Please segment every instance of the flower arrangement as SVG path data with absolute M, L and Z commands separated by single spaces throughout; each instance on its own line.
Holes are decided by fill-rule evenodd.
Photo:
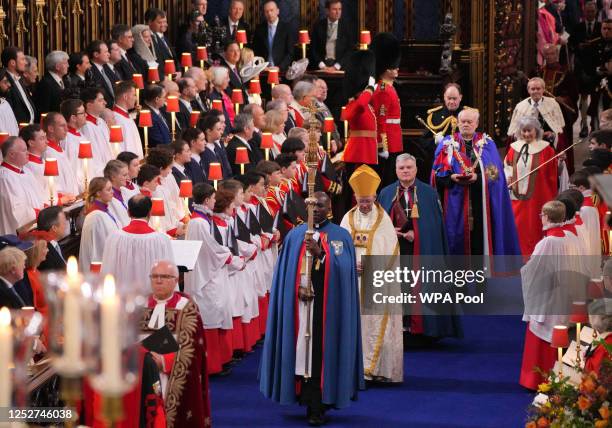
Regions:
M 538 392 L 548 395 L 548 400 L 540 404 L 532 404 L 528 411 L 528 417 L 525 428 L 563 428 L 567 427 L 578 428 L 612 428 L 612 420 L 611 416 L 612 406 L 612 361 L 605 359 L 602 364 L 599 373 L 591 372 L 587 373 L 583 371 L 580 385 L 576 386 L 568 382 L 569 377 L 559 377 L 556 373 L 551 373 L 547 382 L 539 385 Z

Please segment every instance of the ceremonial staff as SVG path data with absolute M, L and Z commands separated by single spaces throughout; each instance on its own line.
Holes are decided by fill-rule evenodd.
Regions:
M 314 232 L 314 208 L 316 201 L 314 194 L 316 174 L 318 165 L 318 156 L 319 146 L 317 137 L 315 130 L 318 123 L 315 114 L 318 110 L 312 102 L 309 108 L 310 113 L 309 122 L 309 142 L 306 155 L 306 159 L 308 171 L 308 178 L 307 182 L 308 190 L 308 196 L 306 200 L 307 208 L 307 230 L 305 234 L 305 239 L 312 239 Z M 306 273 L 306 288 L 300 292 L 302 300 L 306 301 L 306 311 L 307 315 L 306 330 L 304 336 L 306 353 L 305 358 L 305 366 L 304 379 L 310 379 L 310 368 L 311 352 L 310 348 L 311 332 L 311 319 L 312 301 L 314 298 L 314 291 L 312 285 L 311 271 L 313 259 L 310 251 L 306 251 L 305 259 Z
M 579 141 L 573 144 L 560 152 L 545 162 L 541 164 L 537 167 L 522 176 L 508 185 L 508 188 L 510 188 L 520 181 L 528 177 L 535 172 L 547 164 L 551 162 L 556 159 L 564 153 L 572 148 L 577 145 L 583 143 L 581 142 L 586 141 L 586 138 L 585 140 Z

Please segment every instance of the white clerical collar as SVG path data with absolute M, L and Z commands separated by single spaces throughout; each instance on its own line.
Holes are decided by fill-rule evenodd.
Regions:
M 185 173 L 185 169 L 184 165 L 181 165 L 176 162 L 173 162 L 173 167 L 174 167 L 180 171 L 180 172 L 184 174 Z

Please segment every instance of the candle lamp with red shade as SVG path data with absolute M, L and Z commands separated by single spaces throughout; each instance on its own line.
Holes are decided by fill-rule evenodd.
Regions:
M 208 177 L 208 179 L 213 181 L 213 184 L 216 191 L 217 188 L 217 183 L 218 181 L 223 179 L 221 164 L 217 162 L 213 162 L 209 164 Z

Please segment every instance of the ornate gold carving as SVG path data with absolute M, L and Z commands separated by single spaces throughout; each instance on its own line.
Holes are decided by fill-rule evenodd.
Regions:
M 17 21 L 16 30 L 18 41 L 18 46 L 24 46 L 24 34 L 28 32 L 28 29 L 26 28 L 24 15 L 26 8 L 22 0 L 17 0 L 16 10 L 18 17 Z
M 55 29 L 55 39 L 56 49 L 61 51 L 62 47 L 62 21 L 66 20 L 66 16 L 64 14 L 62 6 L 62 0 L 56 0 L 56 6 L 54 11 Z
M 4 22 L 6 18 L 6 14 L 1 4 L 0 5 L 0 50 L 3 50 L 5 46 L 5 40 L 8 40 L 8 37 L 5 31 L 4 24 Z

